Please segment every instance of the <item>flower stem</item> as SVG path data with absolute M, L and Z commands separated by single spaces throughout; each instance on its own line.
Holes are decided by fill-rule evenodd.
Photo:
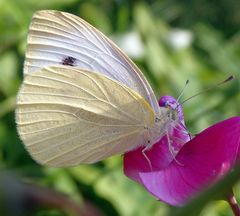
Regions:
M 231 207 L 234 214 L 234 216 L 240 216 L 240 209 L 236 199 L 234 195 L 232 189 L 227 195 L 226 200 L 229 204 Z

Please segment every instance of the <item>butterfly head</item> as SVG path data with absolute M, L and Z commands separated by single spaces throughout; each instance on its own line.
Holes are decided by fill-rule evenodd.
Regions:
M 166 110 L 164 115 L 168 117 L 167 118 L 168 120 L 177 121 L 182 121 L 182 123 L 184 118 L 183 113 L 182 107 L 181 105 L 174 97 L 170 96 L 164 96 L 160 98 L 159 103 L 160 108 L 165 108 L 165 110 Z
M 160 107 L 160 114 L 155 118 L 155 122 L 157 126 L 157 127 L 161 128 L 161 130 L 162 132 L 164 127 L 164 131 L 167 131 L 170 127 L 174 125 L 180 121 L 179 113 L 176 106 L 176 108 L 171 107 L 173 106 L 165 105 L 167 106 Z
M 176 99 L 170 96 L 165 96 L 160 99 L 159 103 L 160 107 L 160 112 L 155 117 L 155 124 L 154 128 L 150 129 L 150 132 L 148 132 L 149 141 L 148 143 L 150 147 L 158 141 L 171 130 L 177 125 L 178 125 L 181 120 L 181 114 L 182 110 L 179 103 L 178 103 Z
M 168 120 L 177 121 L 179 120 L 179 118 L 177 110 L 172 108 L 173 107 L 168 106 L 167 108 L 168 108 L 166 113 Z

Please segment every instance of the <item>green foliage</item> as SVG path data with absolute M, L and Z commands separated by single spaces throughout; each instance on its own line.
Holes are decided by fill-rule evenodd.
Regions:
M 130 31 L 135 33 L 140 37 L 144 52 L 138 58 L 133 59 L 142 70 L 154 89 L 157 96 L 166 95 L 178 96 L 186 80 L 191 80 L 184 94 L 185 99 L 200 91 L 221 81 L 232 75 L 236 76 L 235 80 L 187 102 L 184 106 L 187 126 L 193 135 L 212 124 L 229 117 L 240 114 L 239 74 L 240 62 L 240 34 L 239 29 L 240 23 L 239 2 L 234 0 L 228 1 L 200 1 L 195 0 L 187 1 L 168 0 L 156 1 L 152 0 L 144 1 L 117 1 L 43 0 L 39 1 L 29 0 L 0 0 L 0 164 L 1 170 L 6 170 L 18 173 L 25 182 L 44 186 L 66 194 L 80 206 L 86 204 L 86 199 L 90 203 L 91 209 L 96 208 L 104 215 L 142 216 L 147 215 L 166 215 L 172 208 L 157 201 L 140 186 L 125 177 L 122 170 L 122 157 L 115 156 L 95 165 L 86 165 L 73 168 L 61 168 L 55 169 L 37 165 L 29 156 L 17 135 L 14 119 L 15 99 L 22 77 L 22 70 L 28 26 L 34 11 L 42 9 L 54 9 L 71 12 L 84 18 L 110 37 L 118 36 L 120 38 Z M 214 215 L 231 215 L 229 209 L 219 201 L 218 204 L 209 203 L 202 213 L 209 212 Z M 39 207 L 26 213 L 26 215 L 73 215 L 66 211 Z M 180 35 L 184 37 L 185 44 L 181 46 L 175 42 Z M 6 188 L 5 192 L 11 189 L 10 183 Z M 13 208 L 16 203 L 10 202 Z M 2 198 L 2 184 L 0 190 Z M 9 203 L 10 198 L 4 201 Z

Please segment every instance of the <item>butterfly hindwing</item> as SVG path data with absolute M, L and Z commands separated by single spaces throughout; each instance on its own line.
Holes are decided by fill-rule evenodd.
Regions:
M 152 109 L 142 96 L 124 85 L 101 74 L 68 66 L 50 66 L 29 74 L 25 76 L 24 81 L 18 95 L 17 100 L 16 119 L 19 134 L 27 149 L 35 160 L 43 164 L 54 166 L 67 166 L 76 165 L 82 163 L 92 163 L 98 161 L 114 154 L 122 153 L 137 146 L 146 144 L 146 128 L 150 128 L 154 126 L 154 113 Z

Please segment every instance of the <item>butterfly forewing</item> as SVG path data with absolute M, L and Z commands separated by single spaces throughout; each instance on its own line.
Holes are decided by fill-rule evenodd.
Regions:
M 159 107 L 155 96 L 150 86 L 139 69 L 135 65 L 116 45 L 100 32 L 82 19 L 78 17 L 68 13 L 56 11 L 39 11 L 34 14 L 29 31 L 26 58 L 24 68 L 24 73 L 28 74 L 50 65 L 67 65 L 100 73 L 109 77 L 127 86 L 135 91 L 143 97 L 150 105 L 154 109 L 155 114 L 159 114 Z
M 35 160 L 43 164 L 54 166 L 67 166 L 76 165 L 82 163 L 92 163 L 98 161 L 114 154 L 121 153 L 134 148 L 138 146 L 147 144 L 146 129 L 154 127 L 154 113 L 152 109 L 142 96 L 132 90 L 124 85 L 101 74 L 68 66 L 51 66 L 32 73 L 25 76 L 24 81 L 18 95 L 17 101 L 16 118 L 19 133 L 26 147 Z

